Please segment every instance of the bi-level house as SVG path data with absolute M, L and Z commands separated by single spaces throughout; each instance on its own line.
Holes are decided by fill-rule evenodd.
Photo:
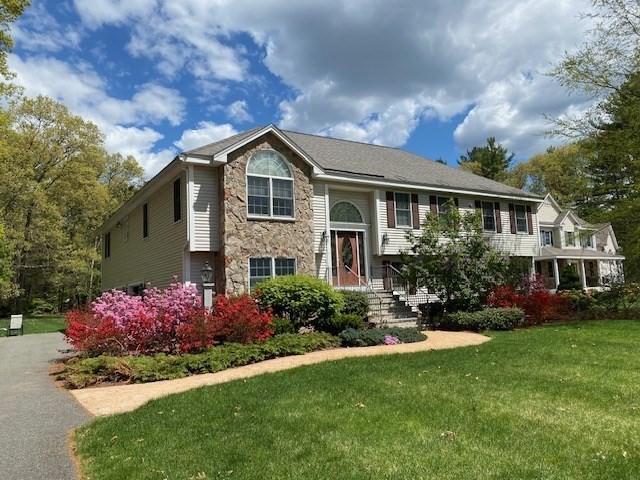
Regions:
M 546 287 L 555 290 L 560 282 L 560 273 L 569 265 L 573 265 L 579 276 L 583 289 L 596 289 L 604 287 L 615 281 L 623 281 L 623 259 L 611 223 L 591 224 L 582 219 L 571 210 L 563 209 L 551 195 L 547 195 L 539 206 L 537 214 L 540 227 L 540 252 L 536 259 L 536 272 L 543 277 Z
M 539 196 L 393 148 L 286 131 L 268 124 L 180 154 L 131 198 L 103 226 L 102 289 L 122 288 L 136 294 L 146 283 L 165 287 L 175 275 L 180 281 L 199 284 L 201 267 L 207 262 L 214 268 L 216 290 L 220 293 L 239 293 L 249 291 L 265 278 L 295 273 L 313 274 L 338 287 L 358 287 L 381 293 L 391 290 L 400 252 L 410 247 L 405 238 L 407 229 L 417 231 L 428 212 L 439 213 L 452 201 L 463 211 L 480 211 L 487 237 L 508 255 L 526 257 L 534 269 L 536 259 L 544 270 L 540 249 Z

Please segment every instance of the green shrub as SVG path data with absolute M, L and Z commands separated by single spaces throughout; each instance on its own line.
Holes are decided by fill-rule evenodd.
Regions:
M 317 328 L 321 331 L 336 335 L 344 330 L 349 328 L 358 330 L 364 328 L 364 321 L 362 317 L 356 314 L 349 314 L 341 313 L 335 315 L 329 319 L 323 319 L 317 323 Z
M 315 332 L 303 335 L 295 334 L 283 334 L 272 337 L 261 343 L 245 344 L 236 344 L 232 343 L 214 347 L 202 353 L 179 355 L 160 354 L 145 356 L 123 356 L 119 357 L 103 355 L 91 358 L 76 358 L 67 363 L 64 370 L 59 376 L 69 388 L 81 388 L 107 382 L 120 382 L 141 383 L 178 378 L 201 373 L 211 373 L 234 367 L 241 366 L 277 357 L 303 354 L 313 351 L 338 347 L 341 339 L 326 333 Z
M 296 333 L 296 330 L 291 320 L 287 318 L 279 317 L 275 317 L 272 321 L 272 326 L 274 335 L 278 335 L 285 334 Z
M 369 299 L 365 292 L 350 290 L 339 291 L 343 299 L 343 306 L 341 310 L 342 314 L 356 315 L 363 320 L 367 318 L 369 314 Z
M 569 303 L 570 311 L 578 313 L 585 311 L 589 309 L 593 306 L 594 301 L 593 297 L 587 294 L 581 290 L 567 290 L 559 292 L 558 296 L 559 295 L 565 298 Z
M 323 281 L 315 277 L 300 275 L 291 275 L 272 278 L 260 283 L 256 292 L 256 297 L 262 307 L 271 309 L 274 315 L 290 319 L 296 329 L 304 325 L 314 325 L 318 322 L 333 317 L 342 307 L 343 298 L 335 289 Z
M 350 347 L 373 346 L 387 344 L 386 337 L 395 337 L 401 343 L 412 343 L 424 340 L 426 339 L 426 335 L 414 328 L 378 328 L 363 330 L 357 330 L 350 327 L 339 334 L 343 346 Z
M 491 330 L 511 330 L 523 324 L 524 320 L 524 313 L 522 309 L 516 308 L 487 308 L 482 310 L 470 312 L 456 312 L 444 316 L 438 327 L 447 330 L 470 330 L 474 331 Z
M 559 283 L 558 290 L 582 290 L 582 284 L 578 274 L 577 269 L 575 265 L 566 265 L 560 273 Z
M 31 302 L 29 309 L 31 315 L 37 316 L 42 315 L 48 315 L 52 314 L 57 313 L 57 307 L 53 304 L 45 299 L 39 298 L 34 298 Z

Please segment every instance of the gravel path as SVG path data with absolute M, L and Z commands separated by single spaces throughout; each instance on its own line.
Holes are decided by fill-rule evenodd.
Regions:
M 317 363 L 345 358 L 415 352 L 478 345 L 490 340 L 490 338 L 476 333 L 458 332 L 430 331 L 426 341 L 407 344 L 353 348 L 344 348 L 320 351 L 298 356 L 292 356 L 273 359 L 246 366 L 229 369 L 215 373 L 196 375 L 179 379 L 140 384 L 132 384 L 71 390 L 72 395 L 91 413 L 98 416 L 128 412 L 137 408 L 153 399 L 207 385 L 218 384 L 271 372 L 275 372 Z
M 34 480 L 38 479 L 57 480 L 76 479 L 76 472 L 69 453 L 68 437 L 70 430 L 89 419 L 90 415 L 82 409 L 68 392 L 55 386 L 49 371 L 51 361 L 62 356 L 57 350 L 67 348 L 60 333 L 26 335 L 19 337 L 0 337 L 0 478 L 8 480 Z

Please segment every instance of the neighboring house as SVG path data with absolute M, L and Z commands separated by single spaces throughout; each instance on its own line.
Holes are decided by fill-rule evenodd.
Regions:
M 562 209 L 551 195 L 547 195 L 539 207 L 537 212 L 540 228 L 540 252 L 536 259 L 536 272 L 542 276 L 548 289 L 556 289 L 560 281 L 560 274 L 567 265 L 575 266 L 581 281 L 583 289 L 607 286 L 612 282 L 623 279 L 623 259 L 613 229 L 609 223 L 599 224 L 591 224 L 583 220 L 570 210 Z
M 488 239 L 510 256 L 526 257 L 533 267 L 540 254 L 540 227 L 537 213 L 542 197 L 411 154 L 399 149 L 286 131 L 268 124 L 180 154 L 118 210 L 103 226 L 102 289 L 122 288 L 136 294 L 146 284 L 165 287 L 175 275 L 179 281 L 200 284 L 200 270 L 206 261 L 213 267 L 217 293 L 244 293 L 265 278 L 294 273 L 312 274 L 342 288 L 360 287 L 376 292 L 376 299 L 389 303 L 382 292 L 391 290 L 400 252 L 409 247 L 405 234 L 410 228 L 417 232 L 427 213 L 442 211 L 451 198 L 461 211 L 480 211 Z

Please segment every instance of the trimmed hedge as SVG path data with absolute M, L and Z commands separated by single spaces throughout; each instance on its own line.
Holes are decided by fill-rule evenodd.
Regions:
M 363 330 L 358 330 L 351 328 L 345 330 L 339 334 L 343 346 L 350 347 L 354 347 L 383 345 L 387 343 L 385 337 L 395 337 L 401 343 L 412 343 L 422 341 L 427 338 L 425 334 L 414 328 L 399 328 L 378 328 Z
M 295 328 L 307 325 L 315 325 L 320 321 L 331 318 L 340 311 L 343 305 L 343 296 L 331 286 L 320 279 L 304 275 L 289 275 L 276 277 L 261 282 L 256 290 L 256 297 L 261 307 L 269 309 L 275 316 L 287 318 L 292 321 Z
M 342 313 L 334 316 L 329 319 L 319 321 L 317 324 L 317 328 L 321 331 L 336 335 L 337 335 L 344 330 L 349 328 L 358 330 L 364 328 L 364 321 L 362 317 L 356 314 L 346 314 Z
M 270 338 L 263 342 L 250 344 L 227 344 L 211 348 L 203 353 L 178 355 L 123 356 L 119 357 L 102 355 L 94 358 L 76 359 L 70 360 L 58 378 L 64 381 L 67 388 L 82 388 L 102 383 L 122 382 L 142 383 L 179 378 L 195 374 L 216 372 L 230 368 L 246 365 L 273 358 L 294 355 L 299 355 L 310 352 L 340 346 L 340 339 L 327 333 L 311 333 L 303 335 L 285 334 Z
M 343 298 L 343 306 L 341 310 L 341 314 L 356 315 L 363 320 L 367 318 L 369 314 L 369 300 L 367 294 L 361 291 L 349 290 L 344 290 L 339 292 Z
M 470 312 L 456 312 L 444 316 L 438 327 L 447 330 L 471 330 L 475 331 L 490 330 L 511 330 L 523 324 L 524 320 L 524 313 L 522 309 L 518 308 L 487 308 L 482 310 Z

